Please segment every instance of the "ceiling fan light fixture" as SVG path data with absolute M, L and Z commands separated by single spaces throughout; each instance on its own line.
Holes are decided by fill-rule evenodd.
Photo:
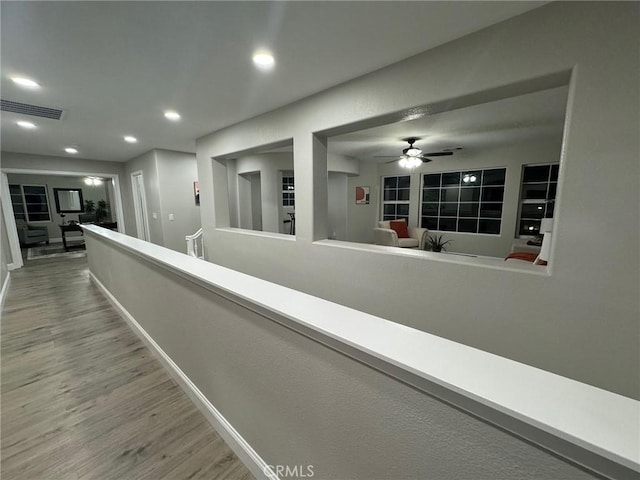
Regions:
M 412 148 L 407 149 L 405 153 L 409 156 L 412 157 L 416 157 L 422 154 L 422 150 L 414 147 L 410 147 Z
M 98 186 L 102 184 L 102 178 L 96 177 L 87 177 L 84 179 L 84 183 L 90 186 Z
M 422 164 L 423 162 L 424 161 L 420 159 L 421 158 L 404 156 L 400 158 L 399 163 L 400 167 L 409 169 L 413 169 L 416 168 Z

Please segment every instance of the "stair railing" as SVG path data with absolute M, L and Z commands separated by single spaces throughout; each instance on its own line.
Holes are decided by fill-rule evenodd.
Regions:
M 205 249 L 203 239 L 203 229 L 201 228 L 192 235 L 186 235 L 185 239 L 187 243 L 187 254 L 196 258 L 203 259 L 204 261 L 204 251 Z

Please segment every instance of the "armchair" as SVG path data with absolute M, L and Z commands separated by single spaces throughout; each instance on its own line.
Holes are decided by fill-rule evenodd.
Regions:
M 381 245 L 405 248 L 413 248 L 424 249 L 427 239 L 428 229 L 416 227 L 407 227 L 409 238 L 399 238 L 397 233 L 390 225 L 390 221 L 379 221 L 376 228 L 374 228 L 374 244 Z
M 49 236 L 47 226 L 36 226 L 27 224 L 24 220 L 16 220 L 16 224 L 20 243 L 25 246 L 39 243 L 44 241 L 49 245 Z

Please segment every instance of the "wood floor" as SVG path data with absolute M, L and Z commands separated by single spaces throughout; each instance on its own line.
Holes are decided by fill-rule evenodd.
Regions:
M 24 268 L 12 272 L 10 290 L 2 313 L 1 328 L 1 477 L 8 480 L 145 479 L 151 480 L 216 479 L 246 480 L 253 477 L 158 362 L 90 282 L 86 258 L 62 257 L 27 261 Z

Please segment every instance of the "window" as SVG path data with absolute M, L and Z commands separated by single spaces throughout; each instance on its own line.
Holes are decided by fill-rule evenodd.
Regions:
M 18 220 L 26 220 L 26 213 L 24 208 L 24 204 L 22 195 L 22 191 L 20 185 L 9 185 L 9 190 L 15 218 Z
M 404 219 L 409 223 L 410 175 L 398 176 L 383 177 L 383 190 L 382 213 L 382 220 L 391 220 Z
M 295 206 L 295 192 L 294 175 L 282 175 L 282 206 Z
M 14 213 L 16 219 L 25 219 L 29 222 L 47 222 L 51 221 L 47 191 L 47 187 L 43 185 L 10 185 L 10 191 Z
M 506 168 L 423 174 L 423 180 L 421 212 L 421 227 L 433 230 L 500 235 Z
M 542 218 L 552 218 L 553 214 L 558 177 L 559 164 L 532 165 L 528 165 L 524 166 L 521 189 L 521 197 L 519 213 L 518 232 L 518 236 L 531 236 L 539 234 L 540 222 Z

